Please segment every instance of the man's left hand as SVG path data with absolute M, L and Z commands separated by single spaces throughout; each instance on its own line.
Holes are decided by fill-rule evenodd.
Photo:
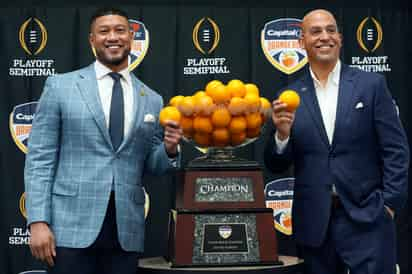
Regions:
M 172 158 L 176 156 L 178 152 L 177 149 L 179 143 L 182 137 L 183 133 L 183 131 L 178 123 L 174 121 L 169 120 L 165 122 L 164 133 L 164 142 L 166 150 L 168 156 Z

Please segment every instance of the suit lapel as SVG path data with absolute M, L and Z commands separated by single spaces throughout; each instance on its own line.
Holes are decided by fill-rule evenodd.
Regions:
M 341 130 L 345 117 L 347 117 L 349 109 L 352 106 L 351 101 L 353 97 L 354 93 L 354 87 L 353 74 L 348 69 L 348 67 L 342 64 L 342 66 L 339 84 L 338 100 L 334 132 L 332 144 L 334 146 Z
M 94 65 L 92 64 L 79 72 L 79 79 L 77 85 L 84 100 L 87 106 L 92 114 L 94 119 L 104 138 L 110 146 L 112 146 L 103 110 L 101 103 L 100 97 L 98 93 L 98 85 L 94 68 Z
M 329 142 L 326 131 L 324 126 L 322 117 L 320 109 L 316 95 L 315 89 L 313 81 L 308 70 L 306 74 L 302 79 L 302 85 L 299 92 L 301 94 L 303 103 L 308 110 L 314 122 L 317 127 L 320 134 L 321 138 L 325 145 L 329 146 Z
M 143 86 L 139 80 L 131 73 L 132 84 L 133 90 L 133 112 L 130 129 L 129 129 L 127 134 L 123 140 L 122 144 L 119 148 L 119 150 L 123 149 L 123 147 L 127 145 L 127 143 L 131 141 L 134 133 L 137 129 L 138 122 L 141 121 L 143 113 L 147 98 L 147 92 L 145 91 Z

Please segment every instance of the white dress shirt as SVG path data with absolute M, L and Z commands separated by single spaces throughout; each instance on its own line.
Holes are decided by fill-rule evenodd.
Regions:
M 96 59 L 95 65 L 95 69 L 98 86 L 98 91 L 105 118 L 107 128 L 109 128 L 110 114 L 110 109 L 112 94 L 112 90 L 114 81 L 110 75 L 107 75 L 112 71 Z M 124 139 L 130 129 L 133 117 L 133 89 L 131 77 L 128 68 L 126 68 L 118 73 L 121 74 L 120 82 L 123 90 L 124 108 Z
M 109 128 L 110 114 L 110 109 L 112 94 L 112 90 L 114 82 L 113 78 L 108 74 L 112 71 L 96 59 L 95 65 L 96 79 L 97 77 L 99 95 L 105 118 L 107 128 Z M 123 91 L 124 107 L 124 138 L 130 130 L 132 125 L 133 113 L 133 89 L 131 77 L 129 70 L 126 68 L 119 72 L 122 76 L 120 80 Z M 177 157 L 173 157 L 168 159 L 170 160 L 172 165 L 176 167 L 177 165 Z M 178 153 L 180 153 L 180 147 L 178 144 Z
M 321 112 L 323 122 L 327 135 L 330 144 L 332 144 L 336 118 L 337 105 L 339 86 L 341 67 L 341 62 L 338 60 L 333 70 L 329 73 L 327 81 L 325 86 L 322 86 L 320 82 L 316 77 L 311 68 L 309 68 L 310 74 L 312 78 L 314 83 L 315 91 L 318 102 Z M 277 152 L 282 153 L 288 144 L 289 138 L 282 141 L 278 137 L 275 133 L 275 139 L 277 146 Z

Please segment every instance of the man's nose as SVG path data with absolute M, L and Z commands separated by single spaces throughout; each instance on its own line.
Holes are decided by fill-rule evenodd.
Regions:
M 324 31 L 323 29 L 320 35 L 320 39 L 323 40 L 327 40 L 331 37 L 330 36 L 327 30 L 325 29 Z
M 118 36 L 116 32 L 114 31 L 110 31 L 108 35 L 108 39 L 111 40 L 117 40 L 118 38 Z

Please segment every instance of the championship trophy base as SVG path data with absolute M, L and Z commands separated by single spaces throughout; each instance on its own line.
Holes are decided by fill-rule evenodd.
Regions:
M 277 265 L 282 264 L 278 259 L 276 239 L 273 224 L 273 218 L 272 211 L 266 208 L 254 209 L 229 209 L 193 210 L 179 209 L 172 212 L 170 220 L 169 247 L 169 259 L 172 267 L 210 267 L 260 265 Z

